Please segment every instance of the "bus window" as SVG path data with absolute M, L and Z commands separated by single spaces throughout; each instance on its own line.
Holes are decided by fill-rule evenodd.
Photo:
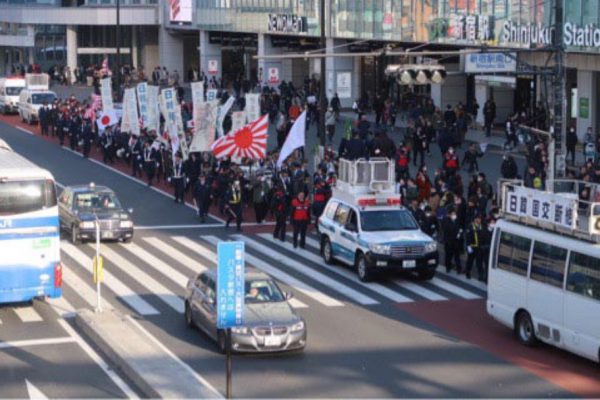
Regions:
M 501 232 L 500 241 L 498 252 L 498 257 L 497 268 L 523 276 L 527 276 L 527 272 L 531 245 L 531 239 L 526 238 L 505 232 Z
M 54 185 L 52 181 L 44 181 L 33 180 L 29 181 L 11 181 L 0 183 L 0 215 L 9 215 L 32 212 L 56 205 L 56 195 L 54 189 Z
M 536 241 L 534 245 L 531 274 L 531 279 L 557 287 L 562 288 L 567 253 L 566 249 L 547 244 L 542 242 Z
M 575 252 L 571 253 L 569 269 L 567 280 L 567 290 L 596 300 L 600 300 L 600 260 L 596 258 Z

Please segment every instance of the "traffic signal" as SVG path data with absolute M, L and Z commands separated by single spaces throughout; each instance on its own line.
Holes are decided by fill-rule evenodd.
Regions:
M 399 64 L 397 65 L 390 65 L 386 68 L 385 73 L 388 76 L 394 77 L 399 85 L 416 85 L 437 84 L 441 84 L 447 75 L 445 68 L 441 65 L 428 65 L 406 64 Z

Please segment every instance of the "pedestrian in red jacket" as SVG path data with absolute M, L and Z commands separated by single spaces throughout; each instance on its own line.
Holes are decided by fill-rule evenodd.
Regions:
M 298 236 L 300 233 L 300 247 L 305 249 L 305 240 L 307 228 L 310 221 L 310 211 L 311 205 L 309 200 L 305 198 L 305 194 L 302 190 L 291 203 L 291 217 L 293 228 L 293 244 L 296 249 L 298 245 Z

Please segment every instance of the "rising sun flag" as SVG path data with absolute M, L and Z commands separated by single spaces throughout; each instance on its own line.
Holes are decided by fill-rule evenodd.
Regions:
M 218 139 L 212 144 L 211 148 L 216 158 L 222 158 L 227 156 L 238 158 L 263 159 L 266 155 L 268 123 L 268 115 L 266 114 L 258 119 L 244 126 L 238 130 L 230 133 Z

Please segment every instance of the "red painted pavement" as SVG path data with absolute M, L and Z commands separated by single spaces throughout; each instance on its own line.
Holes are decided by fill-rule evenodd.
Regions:
M 463 341 L 473 344 L 552 383 L 580 397 L 589 398 L 600 398 L 600 367 L 596 363 L 551 346 L 542 345 L 535 347 L 526 347 L 517 342 L 510 329 L 498 323 L 487 314 L 485 300 L 452 300 L 441 302 L 419 302 L 398 304 L 397 307 L 409 313 L 414 317 L 441 329 Z

